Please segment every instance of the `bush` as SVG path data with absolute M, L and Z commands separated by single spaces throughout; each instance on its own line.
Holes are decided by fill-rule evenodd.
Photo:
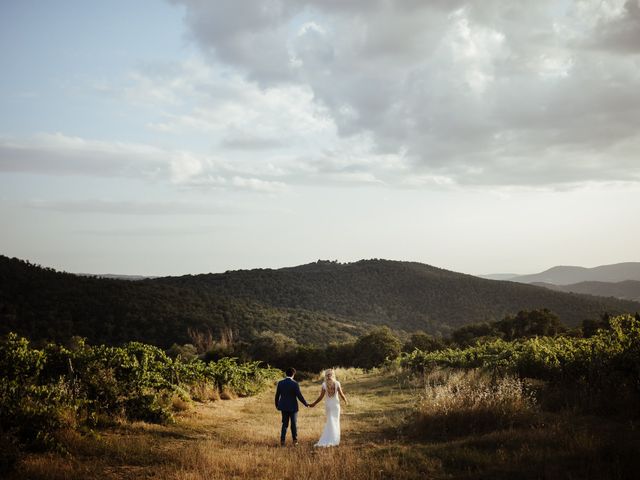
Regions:
M 122 418 L 159 423 L 170 421 L 174 395 L 189 401 L 188 394 L 191 388 L 209 398 L 218 398 L 223 391 L 230 395 L 254 395 L 280 375 L 280 371 L 261 367 L 259 362 L 243 363 L 227 358 L 207 363 L 199 360 L 183 361 L 178 357 L 173 360 L 157 347 L 136 342 L 129 343 L 121 347 L 89 346 L 77 338 L 72 351 L 54 343 L 42 349 L 32 348 L 27 340 L 10 333 L 0 344 L 0 422 L 4 443 L 28 449 L 62 449 L 56 435 L 63 429 L 73 429 L 84 423 L 92 426 Z M 11 463 L 9 456 L 2 459 L 0 463 Z
M 430 352 L 439 350 L 444 348 L 444 343 L 441 339 L 425 333 L 423 332 L 417 332 L 412 334 L 409 340 L 403 345 L 402 352 L 411 352 L 415 350 L 419 350 L 425 352 Z
M 574 385 L 584 392 L 583 399 L 585 406 L 608 409 L 613 414 L 620 406 L 608 401 L 613 391 L 619 397 L 629 398 L 628 404 L 640 405 L 640 321 L 629 314 L 609 319 L 609 328 L 598 332 L 590 338 L 581 338 L 560 336 L 554 337 L 538 337 L 508 342 L 500 339 L 461 349 L 447 349 L 429 353 L 417 351 L 402 356 L 399 361 L 401 367 L 414 372 L 427 373 L 438 367 L 462 368 L 466 369 L 483 368 L 498 374 L 507 374 L 544 380 L 559 385 Z

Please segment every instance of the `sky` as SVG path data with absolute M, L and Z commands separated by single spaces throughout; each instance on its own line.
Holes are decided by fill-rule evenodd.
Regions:
M 555 265 L 590 266 L 640 260 L 640 10 L 639 0 L 529 1 L 497 0 L 151 0 L 91 2 L 84 0 L 0 0 L 0 253 L 69 272 L 167 275 L 290 266 L 326 259 L 347 262 L 370 257 L 416 261 L 471 274 L 539 272 Z

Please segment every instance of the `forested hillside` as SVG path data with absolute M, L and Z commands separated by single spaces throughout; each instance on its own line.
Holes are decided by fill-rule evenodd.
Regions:
M 524 309 L 530 310 L 546 308 L 558 314 L 564 324 L 576 327 L 582 320 L 598 318 L 605 311 L 611 313 L 634 312 L 640 308 L 640 304 L 635 302 L 556 292 L 534 286 L 504 281 L 493 281 L 454 272 L 419 263 L 382 260 L 363 260 L 358 262 L 342 264 L 335 262 L 322 261 L 300 266 L 275 270 L 261 269 L 233 271 L 219 274 L 190 275 L 178 277 L 164 277 L 151 282 L 250 299 L 266 305 L 322 311 L 375 324 L 385 324 L 397 329 L 410 331 L 421 329 L 433 333 L 445 333 L 454 328 L 473 322 L 498 320 Z
M 32 338 L 63 341 L 75 335 L 86 337 L 90 342 L 114 344 L 135 340 L 166 347 L 189 342 L 188 329 L 216 334 L 224 330 L 231 330 L 239 341 L 250 341 L 265 330 L 284 333 L 302 343 L 325 344 L 357 337 L 374 325 L 384 324 L 398 330 L 447 334 L 456 328 L 473 322 L 498 320 L 524 309 L 530 310 L 547 308 L 558 314 L 563 323 L 573 327 L 585 319 L 597 319 L 605 311 L 613 314 L 640 311 L 640 304 L 628 301 L 563 293 L 523 284 L 486 280 L 417 263 L 380 260 L 369 260 L 346 264 L 323 261 L 301 266 L 276 270 L 264 269 L 235 271 L 218 274 L 192 275 L 132 281 L 78 276 L 36 266 L 20 260 L 0 256 L 0 333 L 12 331 Z
M 343 341 L 359 335 L 367 330 L 367 326 L 332 315 L 292 308 L 277 308 L 267 307 L 254 301 L 240 300 L 201 289 L 184 288 L 162 283 L 84 277 L 39 267 L 20 260 L 0 256 L 0 335 L 12 331 L 34 339 L 64 341 L 73 336 L 84 336 L 92 343 L 118 344 L 135 340 L 166 347 L 174 343 L 190 343 L 189 329 L 201 332 L 211 331 L 216 336 L 222 329 L 229 329 L 246 341 L 256 334 L 265 330 L 285 333 L 301 342 L 324 344 L 333 341 Z

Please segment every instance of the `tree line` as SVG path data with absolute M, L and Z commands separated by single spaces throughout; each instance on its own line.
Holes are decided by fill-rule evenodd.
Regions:
M 194 358 L 199 355 L 203 358 L 214 360 L 230 356 L 246 360 L 259 360 L 281 369 L 293 366 L 303 372 L 317 372 L 328 367 L 352 367 L 369 369 L 383 365 L 386 361 L 393 360 L 402 354 L 417 351 L 428 353 L 451 349 L 461 349 L 498 340 L 506 342 L 529 338 L 550 337 L 589 338 L 601 330 L 611 330 L 610 317 L 607 313 L 596 320 L 585 320 L 580 327 L 570 328 L 562 323 L 557 315 L 547 309 L 523 311 L 494 322 L 483 322 L 464 326 L 455 330 L 447 337 L 437 337 L 421 331 L 410 333 L 394 331 L 385 326 L 375 328 L 354 340 L 345 342 L 335 342 L 325 346 L 301 344 L 284 334 L 266 330 L 257 335 L 252 342 L 237 341 L 230 330 L 218 340 L 210 333 L 192 332 L 193 342 L 182 346 L 175 344 L 167 351 L 170 355 Z M 637 312 L 635 318 L 640 318 Z

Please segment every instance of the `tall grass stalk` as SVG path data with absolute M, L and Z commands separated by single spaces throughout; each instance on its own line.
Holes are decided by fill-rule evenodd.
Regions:
M 535 399 L 526 389 L 524 383 L 515 376 L 494 377 L 479 369 L 467 370 L 435 369 L 424 377 L 424 390 L 418 401 L 414 426 L 419 434 L 429 438 L 458 436 L 509 428 L 535 422 L 538 411 Z

